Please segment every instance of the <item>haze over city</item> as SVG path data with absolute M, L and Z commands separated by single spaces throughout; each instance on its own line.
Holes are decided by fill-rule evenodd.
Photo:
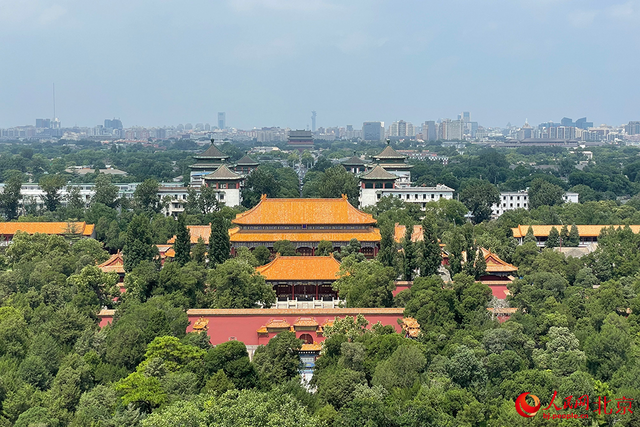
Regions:
M 420 123 L 473 110 L 474 119 L 486 126 L 503 126 L 507 123 L 537 123 L 564 117 L 588 117 L 596 123 L 618 125 L 636 119 L 640 89 L 634 82 L 639 60 L 634 54 L 640 40 L 640 2 L 636 1 L 458 1 L 446 2 L 332 1 L 252 0 L 214 2 L 197 1 L 189 2 L 113 1 L 106 3 L 39 0 L 23 2 L 0 0 L 0 53 L 4 59 L 0 74 L 0 128 L 32 123 L 36 117 L 53 117 L 52 84 L 56 85 L 57 115 L 66 125 L 93 126 L 108 117 L 119 117 L 129 125 L 158 126 L 189 122 L 215 122 L 217 111 L 226 111 L 228 125 L 239 128 L 274 126 L 305 128 L 310 125 L 310 110 L 318 111 L 318 127 L 377 120 L 389 122 L 401 119 Z

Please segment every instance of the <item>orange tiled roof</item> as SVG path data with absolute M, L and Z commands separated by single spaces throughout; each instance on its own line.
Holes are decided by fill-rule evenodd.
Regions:
M 284 225 L 297 224 L 315 225 L 320 224 L 376 224 L 372 216 L 357 209 L 350 204 L 345 196 L 334 199 L 307 199 L 303 198 L 279 199 L 268 199 L 264 194 L 260 202 L 253 208 L 245 212 L 238 214 L 232 222 L 239 225 L 274 224 L 280 224 Z
M 339 231 L 292 231 L 288 232 L 279 230 L 272 233 L 266 230 L 257 231 L 241 230 L 237 228 L 229 230 L 231 243 L 238 242 L 274 242 L 280 240 L 288 240 L 292 242 L 319 242 L 323 240 L 334 242 L 347 242 L 354 238 L 361 242 L 378 242 L 382 239 L 379 229 L 375 228 L 370 228 L 369 230 Z
M 411 317 L 407 317 L 402 319 L 402 327 L 403 331 L 411 337 L 414 338 L 418 337 L 420 333 L 420 326 L 416 319 Z
M 577 225 L 578 230 L 580 237 L 598 237 L 603 228 L 613 227 L 610 225 Z M 564 225 L 531 225 L 535 237 L 547 237 L 554 226 L 560 232 Z M 512 228 L 513 236 L 516 238 L 521 238 L 525 237 L 529 227 L 529 225 L 519 225 L 518 227 Z M 630 225 L 631 230 L 635 233 L 640 233 L 640 225 Z M 614 228 L 624 228 L 624 225 L 613 225 Z M 570 231 L 571 226 L 567 226 Z
M 124 274 L 125 272 L 123 265 L 124 263 L 122 254 L 119 250 L 117 253 L 112 255 L 108 260 L 103 263 L 97 266 L 104 272 L 115 272 L 119 274 Z
M 396 222 L 394 232 L 394 238 L 397 243 L 399 243 L 404 239 L 406 231 L 406 226 Z M 413 230 L 411 238 L 412 242 L 423 241 L 424 238 L 423 232 L 421 223 L 413 226 Z
M 94 225 L 83 222 L 0 222 L 0 235 L 9 236 L 15 235 L 17 231 L 25 232 L 29 234 L 33 234 L 38 233 L 54 235 L 65 235 L 70 233 L 70 231 L 89 237 L 93 234 L 94 229 Z
M 207 225 L 188 225 L 187 228 L 190 233 L 191 244 L 196 244 L 199 238 L 203 239 L 205 244 L 208 244 L 211 231 L 211 224 Z M 167 244 L 174 244 L 176 239 L 175 235 L 170 239 L 168 240 Z
M 290 328 L 291 325 L 285 320 L 281 319 L 272 319 L 266 324 L 266 328 L 278 328 L 276 329 L 285 328 Z
M 519 269 L 513 265 L 506 262 L 501 259 L 494 253 L 484 248 L 481 248 L 485 259 L 486 265 L 486 273 L 499 272 L 514 272 Z
M 257 331 L 257 333 L 262 334 L 267 334 L 268 332 L 267 328 L 264 325 L 260 327 Z
M 313 318 L 307 317 L 300 317 L 294 322 L 293 326 L 296 327 L 316 327 L 318 326 L 318 322 Z
M 302 344 L 300 351 L 320 351 L 322 347 L 321 344 L 315 342 L 312 344 Z
M 266 281 L 332 281 L 338 278 L 340 267 L 340 263 L 331 256 L 276 256 L 276 258 L 268 264 L 256 268 L 257 272 L 265 277 Z

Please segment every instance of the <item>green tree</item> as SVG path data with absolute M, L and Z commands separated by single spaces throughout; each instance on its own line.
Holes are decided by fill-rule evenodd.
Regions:
M 135 206 L 142 211 L 149 213 L 155 213 L 160 212 L 162 208 L 159 195 L 158 196 L 159 184 L 155 179 L 149 178 L 144 181 L 136 187 L 133 196 Z
M 195 263 L 201 266 L 206 266 L 206 255 L 207 247 L 202 237 L 199 237 L 197 242 L 194 246 L 192 251 L 191 258 Z
M 559 235 L 560 241 L 560 242 L 562 246 L 567 246 L 569 239 L 569 230 L 566 224 L 561 228 Z
M 439 241 L 436 234 L 435 225 L 431 218 L 425 217 L 422 223 L 423 235 L 423 239 L 420 270 L 420 275 L 426 277 L 437 274 L 442 264 L 442 254 Z
M 416 254 L 415 245 L 412 240 L 412 236 L 413 226 L 407 225 L 405 235 L 403 241 L 403 279 L 409 281 L 413 279 L 414 272 L 416 265 Z
M 214 304 L 215 308 L 253 308 L 261 306 L 266 307 L 270 307 L 275 301 L 275 293 L 271 287 L 265 281 L 264 277 L 256 273 L 254 267 L 243 261 L 238 259 L 230 259 L 221 264 L 217 265 L 215 269 L 210 271 L 209 280 L 211 289 L 214 293 Z
M 115 384 L 115 389 L 122 394 L 122 402 L 125 406 L 132 405 L 144 412 L 149 413 L 155 408 L 166 402 L 167 396 L 163 388 L 159 379 L 155 377 L 149 377 L 140 372 L 134 372 L 124 379 Z
M 187 201 L 185 205 L 185 212 L 189 214 L 198 215 L 196 214 L 206 215 L 214 212 L 218 212 L 223 204 L 220 203 L 218 199 L 218 191 L 215 187 L 203 186 L 198 189 L 193 188 L 189 188 L 188 192 Z
M 230 255 L 230 239 L 226 220 L 221 215 L 217 215 L 212 219 L 211 226 L 211 231 L 209 239 L 209 245 L 208 254 L 209 262 L 208 267 L 213 268 L 229 259 Z
M 395 388 L 410 388 L 418 379 L 420 374 L 426 365 L 426 358 L 423 353 L 416 345 L 400 345 L 393 353 L 389 359 L 379 363 L 376 367 L 372 382 L 375 385 L 381 385 L 390 392 Z
M 321 240 L 318 244 L 318 246 L 316 250 L 316 256 L 328 256 L 332 254 L 333 250 L 333 243 L 329 241 L 325 240 Z
M 560 243 L 559 238 L 560 240 L 560 235 L 558 231 L 555 227 L 552 227 L 546 242 L 545 243 L 545 247 L 548 248 L 553 248 L 558 247 Z
M 281 240 L 274 242 L 273 247 L 274 253 L 278 253 L 282 256 L 294 256 L 298 255 L 296 251 L 295 247 L 291 241 L 287 240 Z
M 253 250 L 253 254 L 257 261 L 259 265 L 264 265 L 268 263 L 271 256 L 271 251 L 265 246 L 258 246 Z
M 280 185 L 274 174 L 270 171 L 268 167 L 261 165 L 257 169 L 250 173 L 246 179 L 245 184 L 242 190 L 242 205 L 248 208 L 250 208 L 258 204 L 262 195 L 264 194 L 271 198 L 276 197 L 280 189 Z
M 60 192 L 66 183 L 66 179 L 60 175 L 45 175 L 40 179 L 39 184 L 44 192 L 44 202 L 47 209 L 52 212 L 57 210 L 61 202 L 61 194 Z
M 393 267 L 397 251 L 395 242 L 394 237 L 394 230 L 392 226 L 388 224 L 385 224 L 380 227 L 381 235 L 380 251 L 378 253 L 377 259 L 383 266 L 388 267 Z
M 18 216 L 18 210 L 21 197 L 21 193 L 20 193 L 22 182 L 20 175 L 14 174 L 8 179 L 0 196 L 0 203 L 8 221 L 15 220 Z
M 181 267 L 191 260 L 191 238 L 190 233 L 186 225 L 186 215 L 183 213 L 178 216 L 176 237 L 174 245 L 175 256 L 175 260 Z
M 95 193 L 90 203 L 100 203 L 111 208 L 116 208 L 119 204 L 119 197 L 118 199 L 119 190 L 117 186 L 112 183 L 110 174 L 98 174 L 95 180 L 95 188 L 94 186 Z
M 295 333 L 291 332 L 282 332 L 270 339 L 266 346 L 259 346 L 254 353 L 254 360 L 258 373 L 261 387 L 265 389 L 269 389 L 276 385 L 283 384 L 299 375 L 298 370 L 300 362 L 298 352 L 302 345 L 302 340 L 296 338 Z
M 566 246 L 573 247 L 578 247 L 580 243 L 580 237 L 578 229 L 576 225 L 572 224 L 569 234 Z
M 542 206 L 552 206 L 559 205 L 563 203 L 564 190 L 560 186 L 553 184 L 542 178 L 537 178 L 531 181 L 528 191 L 529 201 L 529 208 L 532 210 Z
M 351 204 L 357 205 L 359 193 L 358 180 L 353 174 L 349 172 L 341 165 L 337 165 L 329 168 L 315 176 L 315 179 L 307 181 L 303 189 L 303 193 L 305 197 L 340 198 L 343 194 L 347 196 Z
M 158 255 L 158 249 L 153 243 L 150 227 L 149 219 L 144 215 L 140 214 L 134 216 L 127 229 L 123 253 L 124 263 L 124 267 L 126 271 L 130 271 L 144 260 L 151 261 Z
M 393 299 L 392 292 L 395 288 L 394 281 L 396 274 L 393 268 L 389 267 L 384 267 L 379 261 L 373 260 L 361 261 L 360 263 L 354 254 L 343 259 L 340 269 L 340 278 L 334 282 L 333 287 L 338 291 L 341 298 L 346 300 L 348 307 L 391 307 L 393 303 Z
M 532 243 L 537 243 L 537 240 L 534 234 L 534 232 L 532 226 L 530 225 L 527 230 L 523 243 L 534 242 Z
M 492 205 L 499 203 L 500 194 L 497 188 L 487 181 L 473 180 L 463 188 L 460 194 L 460 200 L 471 212 L 473 216 L 473 222 L 477 224 L 490 219 L 492 212 Z

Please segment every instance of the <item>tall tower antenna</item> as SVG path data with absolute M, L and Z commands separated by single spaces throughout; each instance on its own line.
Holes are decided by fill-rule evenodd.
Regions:
M 311 113 L 312 113 L 311 119 L 312 123 L 312 132 L 315 132 L 316 130 L 316 111 L 312 111 Z

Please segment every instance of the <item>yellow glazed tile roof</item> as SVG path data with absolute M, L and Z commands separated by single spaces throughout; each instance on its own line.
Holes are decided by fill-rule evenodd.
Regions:
M 486 265 L 486 273 L 499 272 L 514 272 L 519 269 L 513 265 L 506 262 L 501 259 L 494 253 L 484 248 L 481 248 L 485 259 Z
M 320 343 L 313 342 L 315 343 L 311 344 L 302 344 L 300 351 L 320 351 L 322 347 Z
M 112 255 L 108 260 L 103 263 L 97 266 L 104 272 L 115 272 L 120 274 L 124 274 L 125 272 L 123 265 L 124 263 L 122 254 L 119 250 L 117 253 Z
M 316 327 L 318 326 L 318 322 L 313 318 L 309 317 L 300 317 L 294 322 L 293 326 L 296 327 Z
M 272 319 L 266 324 L 266 328 L 278 328 L 276 329 L 283 328 L 288 328 L 291 326 L 286 320 L 280 319 Z
M 331 199 L 308 199 L 304 198 L 278 199 L 270 199 L 263 195 L 260 202 L 253 208 L 245 212 L 238 214 L 232 222 L 239 225 L 291 225 L 304 224 L 309 225 L 332 224 L 367 224 L 372 225 L 376 222 L 371 215 L 358 210 L 349 203 L 346 197 Z
M 577 225 L 578 230 L 580 237 L 598 237 L 602 229 L 611 227 L 618 228 L 624 228 L 624 225 Z M 536 237 L 547 237 L 554 226 L 559 233 L 564 225 L 531 225 L 533 232 Z M 519 225 L 518 227 L 512 228 L 513 236 L 516 238 L 521 238 L 525 237 L 529 227 L 529 225 Z M 640 233 L 640 225 L 630 225 L 631 230 L 635 233 Z M 570 230 L 572 226 L 568 225 L 568 229 Z
M 396 222 L 394 232 L 394 238 L 397 243 L 400 243 L 404 239 L 406 231 L 406 226 Z M 413 229 L 411 239 L 414 242 L 423 241 L 424 237 L 421 223 L 413 226 Z
M 211 231 L 211 224 L 207 225 L 188 225 L 187 228 L 190 234 L 191 244 L 196 244 L 199 238 L 203 239 L 205 244 L 208 244 Z M 175 235 L 170 239 L 168 240 L 167 244 L 174 244 L 176 239 Z
M 354 238 L 361 242 L 378 242 L 382 239 L 378 228 L 370 228 L 369 230 L 355 231 L 301 231 L 297 232 L 277 231 L 272 233 L 267 230 L 258 231 L 242 230 L 236 228 L 230 230 L 230 242 L 274 242 L 280 240 L 288 240 L 292 242 L 318 242 L 325 240 L 332 242 L 348 242 Z
M 338 278 L 340 263 L 331 256 L 276 256 L 276 258 L 268 264 L 256 268 L 257 272 L 265 277 L 266 281 L 333 281 Z
M 69 234 L 70 231 L 81 234 L 84 236 L 91 236 L 93 233 L 94 225 L 83 222 L 0 222 L 0 235 L 11 236 L 16 234 L 17 231 L 25 232 L 29 234 L 33 234 L 37 233 L 62 235 Z

